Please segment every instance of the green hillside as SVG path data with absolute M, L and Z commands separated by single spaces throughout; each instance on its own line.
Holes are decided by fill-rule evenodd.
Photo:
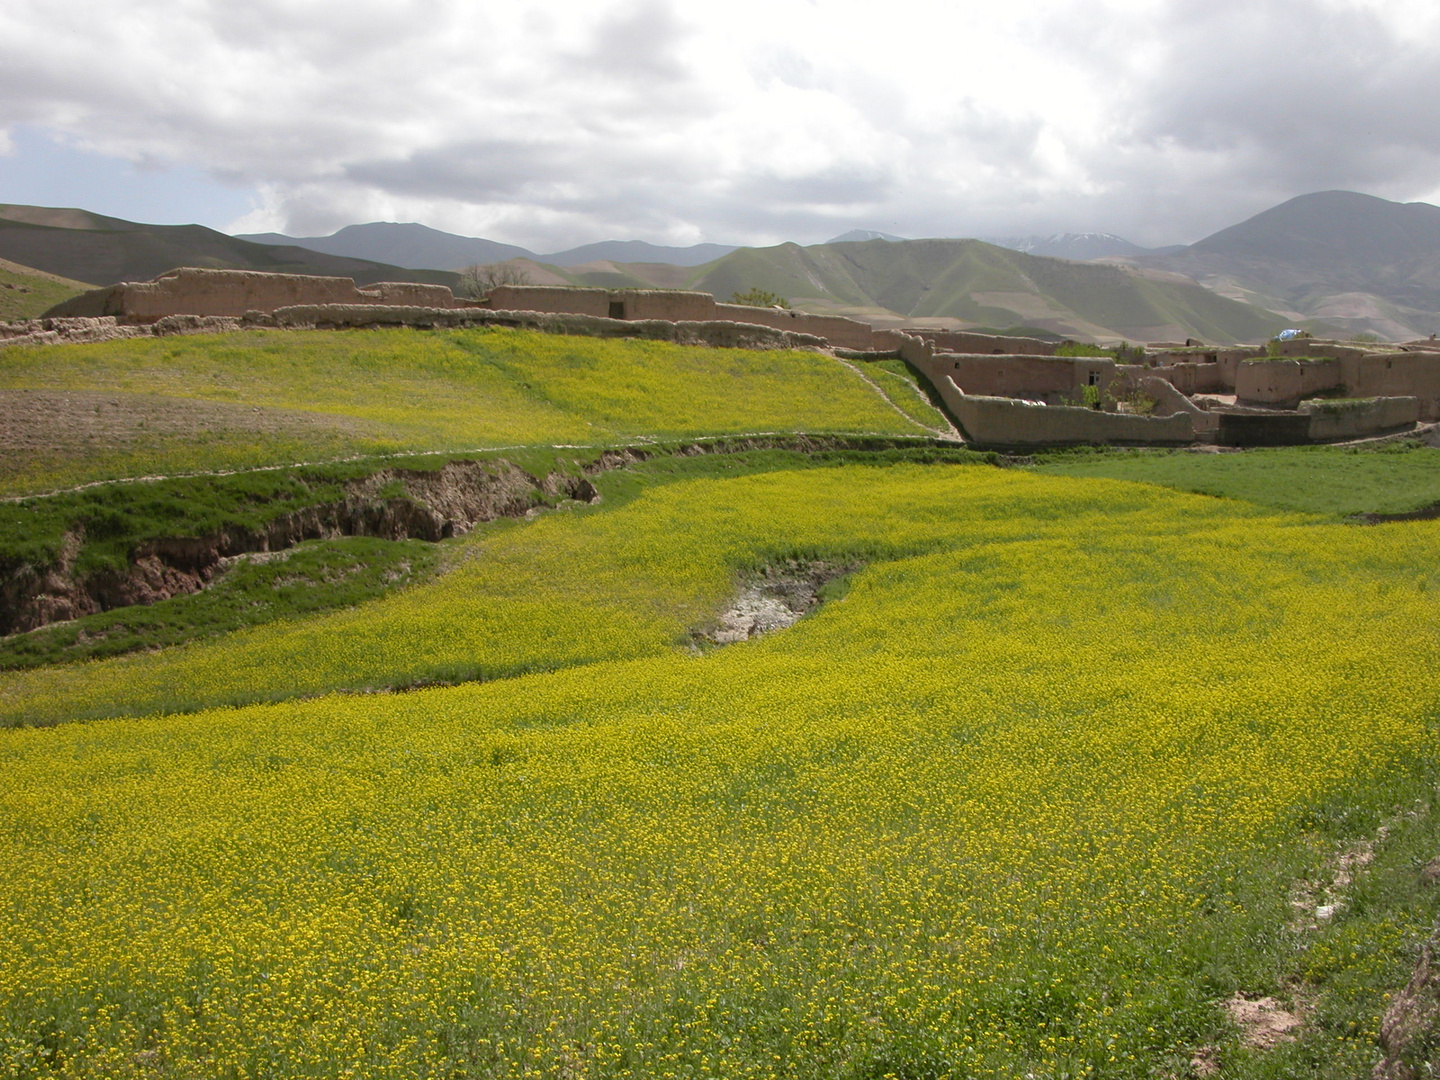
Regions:
M 35 318 L 54 305 L 90 289 L 90 285 L 0 259 L 0 322 Z
M 174 268 L 185 266 L 352 277 L 359 285 L 382 281 L 417 281 L 454 286 L 459 275 L 447 271 L 411 270 L 365 260 L 324 254 L 298 247 L 250 243 L 199 225 L 163 226 L 137 223 L 80 210 L 4 204 L 0 206 L 0 257 L 71 279 L 108 285 L 123 281 L 145 281 Z
M 1080 338 L 1152 339 L 1193 336 L 1216 342 L 1262 340 L 1287 325 L 1279 314 L 1226 298 L 1176 276 L 1148 277 L 1126 268 L 1033 256 L 973 240 L 922 240 L 899 242 L 875 240 L 804 247 L 791 243 L 764 249 L 741 249 L 694 271 L 689 286 L 723 297 L 758 286 L 796 301 L 819 300 L 845 308 L 882 308 L 906 318 L 949 317 L 969 323 L 1000 327 L 1029 325 Z

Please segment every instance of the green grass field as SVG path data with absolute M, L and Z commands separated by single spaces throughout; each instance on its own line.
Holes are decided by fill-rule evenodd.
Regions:
M 0 568 L 7 569 L 23 563 L 41 564 L 56 559 L 66 532 L 83 529 L 85 542 L 75 561 L 80 572 L 123 568 L 139 543 L 163 537 L 212 535 L 230 527 L 256 531 L 283 515 L 343 498 L 347 484 L 377 472 L 380 462 L 361 462 L 282 470 L 246 472 L 228 476 L 184 478 L 143 483 L 101 485 L 51 496 L 0 503 Z M 399 482 L 392 485 L 396 495 L 404 490 Z
M 1243 453 L 1210 454 L 1181 451 L 1088 451 L 1052 454 L 1037 460 L 1032 471 L 1052 476 L 1097 477 L 1140 481 L 1184 491 L 1246 501 L 1275 508 L 1341 516 L 1365 513 L 1404 513 L 1440 504 L 1440 451 L 1408 441 L 1367 449 L 1316 446 L 1250 450 Z
M 51 572 L 69 543 L 68 574 L 81 581 L 125 570 L 138 551 L 173 538 L 262 535 L 279 519 L 351 501 L 377 509 L 389 501 L 426 505 L 411 479 L 435 474 L 453 459 L 442 457 L 405 457 L 405 470 L 387 472 L 385 460 L 365 459 L 343 463 L 131 483 L 102 484 L 76 491 L 0 503 L 0 579 Z M 204 595 L 179 597 L 148 608 L 120 608 L 0 640 L 0 670 L 147 650 L 308 612 L 347 607 L 426 576 L 411 571 L 437 562 L 432 545 L 396 545 L 361 537 L 348 537 L 311 548 L 281 569 L 249 568 L 221 575 Z M 620 474 L 599 478 L 609 503 L 634 497 L 646 483 L 848 463 L 992 463 L 995 457 L 952 446 L 916 444 L 904 439 L 805 438 L 806 450 L 756 448 L 751 440 L 645 445 L 646 461 Z M 536 483 L 528 492 L 530 508 L 538 511 L 568 501 L 564 487 L 546 494 L 544 478 L 579 476 L 596 465 L 599 452 L 539 447 L 476 457 L 484 470 L 499 475 L 514 467 L 527 471 Z

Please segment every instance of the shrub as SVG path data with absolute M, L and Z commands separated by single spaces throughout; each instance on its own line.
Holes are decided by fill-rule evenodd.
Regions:
M 1072 341 L 1066 341 L 1057 348 L 1054 355 L 1058 357 L 1101 357 L 1114 359 L 1116 355 L 1115 349 L 1107 349 L 1091 343 Z
M 460 281 L 456 288 L 460 295 L 472 299 L 483 299 L 492 288 L 505 285 L 526 285 L 532 283 L 527 270 L 513 262 L 501 262 L 499 263 L 469 266 L 460 272 Z
M 752 288 L 744 292 L 737 292 L 732 295 L 731 303 L 745 306 L 762 307 L 777 307 L 789 310 L 790 306 L 785 299 L 777 294 L 758 288 Z

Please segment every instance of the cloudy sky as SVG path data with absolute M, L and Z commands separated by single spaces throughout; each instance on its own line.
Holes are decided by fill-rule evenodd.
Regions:
M 1112 231 L 1145 245 L 1191 241 L 1299 193 L 1343 187 L 1399 200 L 1440 202 L 1440 7 L 1431 0 L 592 0 L 132 0 L 128 4 L 72 0 L 60 19 L 51 0 L 6 0 L 0 7 L 0 202 L 73 205 L 137 220 L 316 236 L 364 220 L 410 221 L 549 251 L 611 237 L 673 244 L 817 242 L 857 226 L 917 237 Z

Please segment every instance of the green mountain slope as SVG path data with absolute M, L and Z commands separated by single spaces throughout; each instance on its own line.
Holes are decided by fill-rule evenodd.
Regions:
M 0 322 L 35 318 L 56 304 L 88 290 L 93 286 L 21 265 L 0 258 Z
M 414 281 L 453 285 L 459 276 L 451 272 L 407 269 L 364 260 L 320 253 L 297 247 L 254 244 L 199 225 L 163 226 L 140 224 L 74 209 L 0 205 L 0 257 L 53 274 L 102 286 L 124 281 L 148 280 L 175 267 L 189 266 L 352 277 L 360 285 L 383 280 Z
M 798 301 L 818 300 L 835 309 L 883 309 L 903 319 L 951 319 L 992 326 L 1029 325 L 1076 337 L 1152 339 L 1194 336 L 1215 342 L 1262 340 L 1287 325 L 1284 317 L 1253 305 L 1223 297 L 1175 274 L 1148 274 L 1126 267 L 1076 262 L 1033 256 L 974 240 L 931 240 L 897 242 L 877 240 L 800 247 L 792 243 L 764 249 L 741 249 L 695 271 L 688 284 L 723 298 L 745 289 L 760 287 Z

